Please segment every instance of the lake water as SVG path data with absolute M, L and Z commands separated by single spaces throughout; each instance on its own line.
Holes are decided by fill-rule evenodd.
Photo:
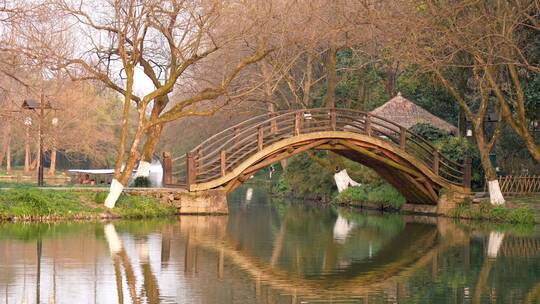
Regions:
M 231 194 L 229 216 L 185 216 L 175 219 L 143 221 L 116 221 L 104 223 L 0 224 L 0 303 L 359 303 L 537 303 L 540 299 L 540 233 L 536 227 L 497 226 L 484 223 L 460 224 L 451 220 L 364 212 L 270 198 L 262 191 L 247 186 Z

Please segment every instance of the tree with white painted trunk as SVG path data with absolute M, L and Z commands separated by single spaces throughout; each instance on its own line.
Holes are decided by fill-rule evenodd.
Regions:
M 67 72 L 75 80 L 98 80 L 122 95 L 123 109 L 117 159 L 114 176 L 105 205 L 112 209 L 124 188 L 128 183 L 138 162 L 140 171 L 136 175 L 145 176 L 149 173 L 149 164 L 164 125 L 168 122 L 191 116 L 204 116 L 212 114 L 231 98 L 231 86 L 242 70 L 265 57 L 268 51 L 264 42 L 265 37 L 256 31 L 262 23 L 262 16 L 251 14 L 257 6 L 239 1 L 219 1 L 215 0 L 185 1 L 165 0 L 153 1 L 127 0 L 119 1 L 97 0 L 92 3 L 81 1 L 52 0 L 52 7 L 61 15 L 73 21 L 75 25 L 70 31 L 85 33 L 85 40 L 77 41 L 79 48 L 70 54 L 54 53 L 52 60 L 57 62 L 57 68 Z M 217 62 L 212 79 L 199 79 L 197 73 L 198 67 Z M 141 70 L 153 85 L 142 95 L 137 89 L 140 81 L 136 74 Z M 170 102 L 170 93 L 180 84 L 194 89 Z M 137 112 L 135 121 L 131 121 L 133 109 Z M 234 50 L 234 56 L 227 55 L 227 50 Z
M 501 114 L 497 109 L 496 102 L 493 98 L 496 92 L 491 85 L 489 75 L 481 59 L 481 49 L 476 49 L 475 36 L 484 33 L 483 25 L 486 19 L 475 19 L 476 13 L 483 10 L 481 2 L 469 4 L 444 2 L 444 3 L 427 2 L 424 8 L 419 11 L 416 3 L 402 1 L 399 12 L 393 12 L 393 16 L 387 16 L 386 27 L 398 20 L 405 20 L 405 24 L 395 30 L 399 33 L 402 28 L 406 28 L 414 34 L 401 35 L 402 39 L 396 40 L 392 47 L 392 53 L 395 57 L 421 67 L 425 72 L 430 74 L 442 84 L 452 96 L 461 109 L 472 126 L 466 133 L 472 132 L 480 153 L 481 162 L 484 170 L 490 197 L 491 204 L 496 205 L 504 204 L 505 200 L 501 191 L 496 172 L 489 156 L 501 134 L 502 124 Z M 485 125 L 489 112 L 498 114 L 499 118 L 494 127 L 490 129 Z M 470 8 L 470 14 L 463 11 L 464 7 Z M 407 19 L 400 19 L 396 14 L 402 14 L 401 17 L 407 16 Z
M 480 154 L 481 161 L 486 177 L 489 194 L 491 204 L 496 205 L 500 205 L 505 203 L 504 197 L 501 191 L 496 172 L 490 159 L 490 154 L 497 140 L 501 134 L 502 122 L 501 118 L 497 121 L 495 129 L 490 135 L 486 134 L 485 127 L 485 121 L 487 120 L 488 110 L 490 106 L 490 90 L 485 78 L 485 74 L 481 74 L 476 68 L 473 72 L 473 80 L 479 91 L 479 95 L 474 95 L 473 100 L 468 102 L 465 96 L 458 91 L 458 90 L 440 70 L 435 70 L 435 74 L 456 100 L 473 126 L 473 131 Z M 473 110 L 473 105 L 477 110 Z
M 360 186 L 360 183 L 357 182 L 352 179 L 348 174 L 346 169 L 344 169 L 334 174 L 334 179 L 336 183 L 337 188 L 340 193 L 350 187 L 356 186 Z

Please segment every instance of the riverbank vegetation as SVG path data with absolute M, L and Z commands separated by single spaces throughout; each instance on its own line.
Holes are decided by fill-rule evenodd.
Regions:
M 457 206 L 454 210 L 453 216 L 457 218 L 465 219 L 486 220 L 498 222 L 506 222 L 518 224 L 529 224 L 540 223 L 540 214 L 535 215 L 530 208 L 523 206 L 517 207 L 497 206 L 484 202 L 485 203 L 476 204 L 464 203 Z
M 172 206 L 167 206 L 152 198 L 126 195 L 122 195 L 118 202 L 118 207 L 112 211 L 108 210 L 102 205 L 107 192 L 100 192 L 60 190 L 42 190 L 34 188 L 16 188 L 18 189 L 1 190 L 0 195 L 0 220 L 29 221 L 40 220 L 44 221 L 49 220 L 74 219 L 127 218 L 146 218 L 170 216 L 176 214 L 176 208 Z
M 363 202 L 372 202 L 376 204 L 391 201 L 393 206 L 398 207 L 401 195 L 392 186 L 387 183 L 375 172 L 367 167 L 361 165 L 331 152 L 317 151 L 298 155 L 288 160 L 286 169 L 279 167 L 277 171 L 276 185 L 273 190 L 278 193 L 293 193 L 298 197 L 302 196 L 329 202 L 334 201 L 339 196 L 334 179 L 334 174 L 337 168 L 343 168 L 347 170 L 352 179 L 360 183 L 361 187 L 354 187 L 342 196 L 350 200 L 365 199 Z M 363 201 L 356 200 L 356 204 Z M 382 194 L 387 191 L 391 191 L 387 194 Z M 360 191 L 365 194 L 359 195 Z M 366 201 L 369 199 L 373 199 L 373 201 Z M 373 192 L 370 196 L 367 194 Z
M 398 210 L 402 207 L 405 202 L 404 197 L 393 187 L 385 183 L 377 185 L 363 185 L 350 187 L 337 195 L 334 199 L 334 203 L 363 207 Z

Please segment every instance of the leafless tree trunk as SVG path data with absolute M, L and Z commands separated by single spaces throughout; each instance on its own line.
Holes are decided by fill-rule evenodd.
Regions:
M 11 174 L 11 136 L 8 141 L 6 155 L 6 174 L 9 175 Z
M 303 97 L 303 105 L 308 108 L 310 108 L 311 102 L 311 91 L 313 83 L 313 51 L 312 49 L 308 49 L 306 55 L 306 77 L 304 82 Z
M 335 97 L 336 99 L 337 76 L 337 54 L 338 48 L 334 45 L 332 45 L 328 52 L 328 56 L 327 61 L 325 65 L 327 76 L 327 91 L 325 97 L 325 107 L 330 108 L 334 108 L 336 105 Z
M 140 162 L 138 167 L 136 176 L 141 176 L 148 177 L 150 173 L 150 165 L 152 161 L 153 155 L 161 137 L 164 128 L 164 124 L 157 124 L 147 129 L 145 137 L 145 142 L 143 146 L 143 154 Z M 169 100 L 168 96 L 166 95 L 155 100 L 155 103 L 151 113 L 151 120 L 156 120 L 163 110 L 165 105 L 168 104 Z
M 474 112 L 464 98 L 459 92 L 439 70 L 434 71 L 439 79 L 457 101 L 473 125 L 474 129 L 474 133 L 479 151 L 482 165 L 487 179 L 490 196 L 490 200 L 492 204 L 497 205 L 504 204 L 505 200 L 501 191 L 497 176 L 489 157 L 490 153 L 494 147 L 496 140 L 500 137 L 502 125 L 501 121 L 498 122 L 495 130 L 488 140 L 484 130 L 484 122 L 488 113 L 490 92 L 485 75 L 480 75 L 478 66 L 474 71 L 474 77 L 480 92 L 479 93 L 480 104 L 478 110 Z
M 502 85 L 497 82 L 492 66 L 486 64 L 485 69 L 487 77 L 494 91 L 500 106 L 501 111 L 504 119 L 512 128 L 524 141 L 532 157 L 540 164 L 540 144 L 537 144 L 533 136 L 529 130 L 529 125 L 530 123 L 526 116 L 525 103 L 525 95 L 523 89 L 521 80 L 519 78 L 517 67 L 513 64 L 507 64 L 507 67 L 512 80 L 510 87 L 513 87 L 516 98 L 507 98 L 503 92 Z M 516 108 L 516 110 L 512 111 L 512 107 Z M 505 87 L 509 87 L 507 84 Z
M 399 66 L 399 62 L 395 63 L 391 63 L 386 66 L 386 80 L 385 87 L 387 94 L 391 97 L 396 96 L 396 89 L 398 74 Z
M 4 129 L 3 140 L 2 150 L 0 156 L 0 174 L 2 171 L 4 157 L 7 160 L 6 169 L 9 165 L 9 159 L 7 159 L 9 152 L 11 136 L 11 122 L 8 122 Z

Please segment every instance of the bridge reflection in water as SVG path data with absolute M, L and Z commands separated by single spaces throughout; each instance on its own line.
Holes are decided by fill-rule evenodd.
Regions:
M 386 302 L 462 302 L 513 302 L 536 301 L 540 299 L 540 267 L 537 231 L 506 231 L 500 246 L 492 246 L 497 237 L 482 225 L 461 225 L 445 219 L 405 217 L 397 215 L 369 215 L 348 210 L 276 201 L 269 203 L 263 192 L 255 190 L 246 196 L 246 191 L 239 191 L 233 194 L 230 215 L 217 217 L 185 216 L 176 220 L 159 221 L 40 225 L 30 224 L 3 224 L 0 228 L 0 299 L 7 303 L 237 303 L 282 303 L 331 302 L 377 303 Z

